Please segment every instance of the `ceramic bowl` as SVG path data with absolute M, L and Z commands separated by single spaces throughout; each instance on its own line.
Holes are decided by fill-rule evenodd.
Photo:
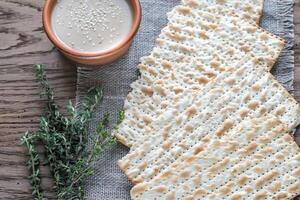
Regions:
M 54 7 L 55 7 L 57 0 L 46 0 L 43 11 L 43 21 L 44 29 L 49 39 L 63 55 L 72 60 L 79 63 L 89 65 L 102 65 L 110 63 L 116 60 L 126 53 L 132 42 L 139 28 L 141 20 L 141 8 L 139 0 L 130 0 L 133 12 L 133 24 L 130 31 L 126 37 L 116 46 L 110 49 L 102 51 L 96 52 L 80 52 L 73 49 L 69 47 L 59 40 L 52 28 L 51 23 L 51 15 Z

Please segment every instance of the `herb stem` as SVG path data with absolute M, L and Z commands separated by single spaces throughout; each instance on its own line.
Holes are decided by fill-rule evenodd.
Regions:
M 35 200 L 42 200 L 46 199 L 41 186 L 40 163 L 39 156 L 35 148 L 35 142 L 41 142 L 45 149 L 46 158 L 53 176 L 57 199 L 64 200 L 76 199 L 80 200 L 84 200 L 84 182 L 88 176 L 93 175 L 93 164 L 97 158 L 103 151 L 111 146 L 116 141 L 106 130 L 108 122 L 107 114 L 97 127 L 91 149 L 87 148 L 88 140 L 88 124 L 92 116 L 92 113 L 96 105 L 102 100 L 103 94 L 101 88 L 93 88 L 89 90 L 87 95 L 79 108 L 75 108 L 70 101 L 67 107 L 70 117 L 63 116 L 60 111 L 54 100 L 54 92 L 49 84 L 42 65 L 35 65 L 34 69 L 37 79 L 40 83 L 43 91 L 40 95 L 46 97 L 47 101 L 43 116 L 40 121 L 39 128 L 35 133 L 26 133 L 22 138 L 22 144 L 28 149 L 28 159 L 27 164 L 30 174 L 29 178 L 32 188 L 32 193 Z

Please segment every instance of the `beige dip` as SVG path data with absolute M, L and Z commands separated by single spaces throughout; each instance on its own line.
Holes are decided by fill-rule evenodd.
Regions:
M 129 33 L 133 22 L 133 14 L 129 0 L 58 0 L 56 5 L 52 13 L 51 21 L 53 30 L 59 39 L 68 46 L 75 50 L 83 52 L 97 52 L 109 49 L 119 44 Z

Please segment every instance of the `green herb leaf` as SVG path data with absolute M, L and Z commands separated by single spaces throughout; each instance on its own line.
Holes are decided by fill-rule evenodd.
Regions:
M 34 133 L 26 133 L 22 138 L 22 144 L 28 149 L 28 158 L 27 165 L 30 172 L 29 180 L 32 186 L 32 193 L 35 199 L 46 199 L 41 185 L 40 164 L 39 156 L 35 148 L 37 142 L 41 142 L 45 149 L 46 158 L 52 174 L 55 186 L 56 195 L 58 199 L 64 200 L 77 199 L 84 199 L 84 181 L 94 173 L 93 164 L 102 152 L 116 143 L 116 139 L 111 136 L 107 130 L 108 122 L 108 115 L 105 115 L 98 125 L 95 132 L 91 149 L 87 149 L 88 141 L 88 123 L 91 119 L 93 111 L 96 105 L 100 103 L 103 97 L 102 89 L 97 87 L 89 90 L 87 95 L 84 99 L 82 105 L 76 109 L 70 100 L 66 108 L 71 117 L 63 116 L 54 100 L 54 91 L 49 85 L 44 69 L 42 65 L 35 65 L 34 69 L 37 79 L 41 84 L 42 91 L 41 96 L 46 98 L 47 101 L 43 116 L 41 117 L 38 130 Z M 124 113 L 120 115 L 123 117 Z

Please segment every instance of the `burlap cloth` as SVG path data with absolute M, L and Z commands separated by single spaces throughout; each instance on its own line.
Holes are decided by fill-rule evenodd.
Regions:
M 140 57 L 148 55 L 154 45 L 155 38 L 159 35 L 160 31 L 167 23 L 166 14 L 175 6 L 180 3 L 180 0 L 141 0 L 143 15 L 141 26 L 137 35 L 128 53 L 115 63 L 91 71 L 78 65 L 78 76 L 77 103 L 81 103 L 82 97 L 89 87 L 97 85 L 103 86 L 105 96 L 102 104 L 97 108 L 90 126 L 90 134 L 92 134 L 95 126 L 104 113 L 110 113 L 112 124 L 116 120 L 118 111 L 122 109 L 124 98 L 130 90 L 129 85 L 138 78 L 138 72 L 136 67 Z M 264 28 L 273 33 L 286 39 L 288 43 L 272 72 L 277 78 L 289 91 L 293 92 L 294 66 L 294 57 L 292 49 L 294 42 L 293 7 L 294 0 L 265 0 L 264 13 L 261 24 Z M 87 198 L 93 200 L 121 200 L 130 199 L 129 192 L 132 186 L 125 176 L 117 166 L 116 161 L 121 158 L 128 152 L 127 148 L 121 145 L 117 145 L 109 151 L 106 151 L 95 165 L 95 175 L 88 180 L 86 184 L 86 190 Z

